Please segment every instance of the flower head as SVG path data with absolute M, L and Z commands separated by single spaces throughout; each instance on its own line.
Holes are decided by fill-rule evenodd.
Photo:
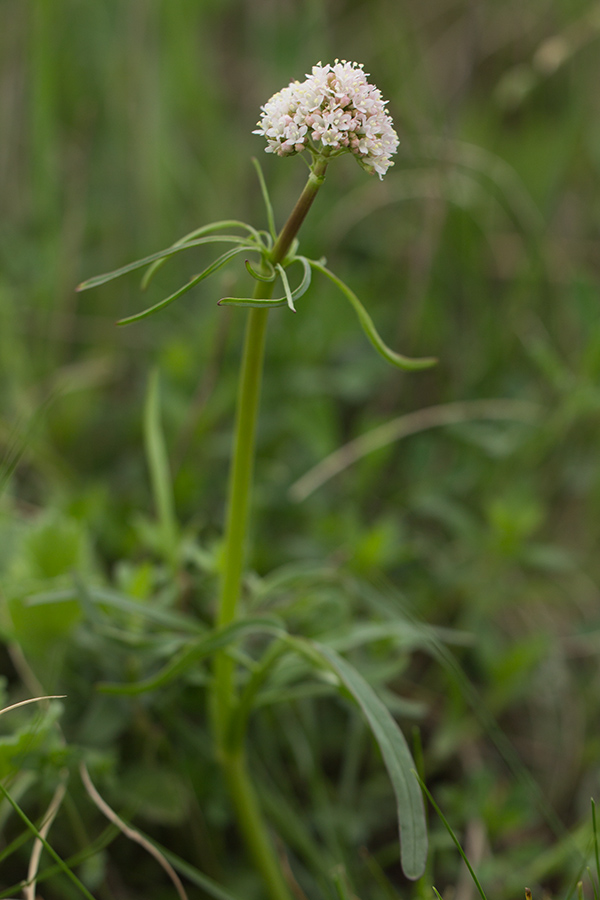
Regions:
M 367 171 L 382 176 L 393 163 L 390 158 L 396 152 L 399 142 L 391 118 L 385 109 L 387 101 L 382 100 L 380 91 L 369 82 L 361 64 L 336 60 L 335 64 L 315 65 L 304 82 L 294 81 L 277 93 L 263 106 L 257 130 L 253 132 L 267 138 L 267 151 L 284 157 L 307 150 L 314 156 L 332 156 L 347 152 L 354 154 L 362 167 Z

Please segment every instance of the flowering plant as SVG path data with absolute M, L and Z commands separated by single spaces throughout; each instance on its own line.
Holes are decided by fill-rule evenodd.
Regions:
M 369 173 L 377 173 L 380 179 L 393 164 L 391 157 L 396 153 L 399 141 L 391 120 L 385 109 L 387 102 L 382 100 L 380 90 L 369 83 L 361 65 L 344 61 L 336 61 L 334 65 L 315 65 L 304 82 L 295 81 L 272 97 L 262 108 L 261 120 L 255 133 L 267 137 L 267 151 L 284 157 L 307 149 L 315 157 L 322 155 L 330 157 L 349 151 L 355 155 L 360 165 Z
M 329 161 L 346 152 L 353 154 L 363 169 L 381 178 L 389 169 L 399 141 L 379 90 L 369 83 L 361 65 L 338 60 L 332 65 L 316 65 L 304 82 L 292 82 L 264 105 L 256 133 L 267 138 L 266 152 L 285 157 L 309 151 L 309 179 L 281 231 L 275 230 L 273 209 L 259 164 L 255 163 L 266 208 L 268 229 L 262 230 L 237 220 L 218 221 L 197 229 L 169 247 L 105 275 L 98 276 L 80 284 L 79 290 L 95 287 L 128 272 L 147 267 L 142 283 L 145 288 L 159 268 L 175 254 L 211 243 L 223 243 L 230 247 L 173 294 L 143 311 L 121 320 L 119 324 L 132 323 L 165 307 L 242 253 L 247 270 L 256 283 L 252 296 L 222 297 L 218 304 L 249 308 L 240 379 L 215 630 L 185 646 L 163 671 L 135 684 L 107 686 L 114 693 L 140 693 L 160 686 L 180 674 L 204 656 L 215 655 L 210 702 L 217 757 L 223 769 L 243 837 L 272 900 L 289 900 L 295 889 L 275 853 L 247 764 L 245 742 L 248 720 L 261 689 L 286 654 L 296 654 L 317 671 L 324 671 L 339 691 L 354 698 L 380 748 L 396 797 L 401 839 L 401 862 L 407 878 L 418 878 L 424 871 L 427 843 L 422 798 L 409 748 L 393 717 L 361 674 L 332 647 L 288 632 L 282 620 L 241 614 L 240 606 L 267 317 L 270 309 L 281 307 L 296 311 L 296 303 L 309 288 L 313 271 L 328 277 L 350 302 L 368 339 L 386 360 L 402 369 L 421 369 L 434 364 L 434 359 L 411 359 L 390 349 L 379 335 L 368 312 L 354 292 L 326 266 L 325 258 L 311 259 L 298 253 L 297 233 L 323 182 Z M 230 646 L 256 631 L 271 638 L 264 653 L 243 671 Z M 288 269 L 300 266 L 301 276 L 295 288 L 290 284 Z M 281 282 L 280 296 L 272 297 L 277 279 Z

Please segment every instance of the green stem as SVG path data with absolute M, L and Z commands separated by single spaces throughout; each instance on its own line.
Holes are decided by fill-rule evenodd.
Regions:
M 291 900 L 292 896 L 288 885 L 284 877 L 271 840 L 266 827 L 246 764 L 245 754 L 242 750 L 227 758 L 224 769 L 230 794 L 235 803 L 238 825 L 247 847 L 262 878 L 271 900 Z
M 243 571 L 245 543 L 254 460 L 256 426 L 260 392 L 268 309 L 249 309 L 238 393 L 233 456 L 231 464 L 220 599 L 216 622 L 218 627 L 225 627 L 236 619 Z M 215 670 L 214 717 L 218 751 L 222 756 L 229 717 L 235 694 L 233 681 L 234 661 L 225 651 L 216 655 Z M 266 298 L 273 285 L 257 282 L 255 294 Z
M 271 261 L 274 265 L 283 261 L 319 189 L 323 182 L 328 162 L 326 158 L 318 157 L 311 168 L 311 172 L 302 193 L 283 228 L 280 233 L 271 253 Z
M 219 605 L 216 620 L 217 626 L 224 627 L 237 619 L 242 580 L 255 451 L 255 440 L 261 384 L 268 310 L 251 308 L 248 314 L 238 393 L 233 454 L 230 475 Z M 271 900 L 290 900 L 291 895 L 282 873 L 248 773 L 242 739 L 234 751 L 228 743 L 231 716 L 238 696 L 234 682 L 235 664 L 231 656 L 222 650 L 216 655 L 212 701 L 212 712 L 218 757 L 224 771 L 242 835 L 257 868 L 261 874 Z M 270 261 L 273 266 L 284 260 L 324 178 L 327 162 L 325 158 L 316 158 L 302 194 L 277 239 L 270 255 Z M 269 299 L 274 284 L 258 281 L 253 294 L 256 299 Z

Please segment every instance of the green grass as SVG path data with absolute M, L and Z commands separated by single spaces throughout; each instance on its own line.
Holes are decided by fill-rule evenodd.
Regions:
M 0 7 L 0 626 L 4 703 L 47 693 L 66 694 L 60 706 L 20 709 L 0 718 L 0 772 L 6 789 L 38 830 L 64 769 L 70 772 L 66 796 L 46 839 L 97 899 L 172 897 L 170 881 L 142 848 L 111 829 L 80 784 L 78 763 L 84 758 L 97 788 L 119 815 L 159 844 L 195 896 L 261 897 L 261 888 L 241 849 L 209 739 L 205 703 L 210 667 L 202 661 L 154 691 L 131 697 L 101 693 L 99 682 L 133 682 L 155 675 L 212 624 L 237 371 L 245 312 L 215 306 L 219 298 L 249 291 L 243 261 L 223 270 L 157 316 L 121 329 L 113 324 L 164 298 L 212 260 L 204 248 L 170 262 L 142 296 L 136 273 L 89 293 L 74 293 L 80 281 L 154 252 L 211 220 L 231 218 L 268 226 L 251 157 L 259 155 L 280 228 L 306 177 L 301 161 L 264 156 L 262 141 L 251 134 L 263 102 L 289 80 L 334 57 L 362 60 L 386 98 L 402 142 L 395 166 L 380 184 L 346 158 L 332 169 L 303 229 L 300 253 L 320 257 L 357 292 L 387 344 L 412 356 L 437 356 L 440 364 L 427 372 L 397 373 L 373 353 L 336 286 L 316 274 L 295 315 L 277 309 L 270 315 L 246 601 L 253 617 L 282 620 L 292 633 L 333 648 L 357 667 L 407 733 L 419 729 L 425 781 L 460 840 L 489 898 L 571 894 L 586 862 L 596 870 L 588 798 L 597 791 L 599 694 L 597 673 L 600 492 L 598 457 L 600 342 L 598 239 L 600 152 L 597 104 L 599 25 L 592 0 L 497 4 L 359 2 L 278 4 L 235 0 L 115 0 L 91 5 L 65 0 L 4 0 Z M 401 876 L 394 798 L 376 745 L 349 699 L 335 699 L 330 680 L 294 656 L 270 671 L 250 720 L 250 758 L 262 802 L 302 891 L 311 898 L 431 896 L 431 888 L 469 900 L 459 853 L 432 812 L 428 873 L 414 886 Z M 501 399 L 530 405 L 531 418 L 483 416 L 421 429 L 364 453 L 299 503 L 289 488 L 311 468 L 346 443 L 402 416 L 442 405 Z M 33 839 L 4 799 L 1 803 L 0 896 L 15 897 L 27 870 Z M 84 896 L 43 852 L 38 891 L 47 900 Z M 259 635 L 238 644 L 241 678 L 252 672 L 267 640 Z M 157 471 L 166 448 L 176 525 L 166 493 L 155 507 Z M 161 423 L 164 444 L 145 452 L 144 416 Z M 145 403 L 153 370 L 160 372 L 160 406 Z

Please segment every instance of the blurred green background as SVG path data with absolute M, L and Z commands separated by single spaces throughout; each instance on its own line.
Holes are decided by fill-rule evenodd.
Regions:
M 77 570 L 143 598 L 159 589 L 152 497 L 143 447 L 143 408 L 150 371 L 160 370 L 163 423 L 172 467 L 178 519 L 209 557 L 220 539 L 243 311 L 216 307 L 218 297 L 249 289 L 243 266 L 222 271 L 160 315 L 121 330 L 114 321 L 162 298 L 210 259 L 197 250 L 173 260 L 143 297 L 135 275 L 82 295 L 73 291 L 80 280 L 148 254 L 212 219 L 239 218 L 266 227 L 252 156 L 259 156 L 281 226 L 306 178 L 302 161 L 264 155 L 263 139 L 252 135 L 262 102 L 319 61 L 361 60 L 388 102 L 402 146 L 384 182 L 366 176 L 349 157 L 334 165 L 301 234 L 303 253 L 326 259 L 364 301 L 386 342 L 408 355 L 437 355 L 440 365 L 424 373 L 397 373 L 373 353 L 341 295 L 317 277 L 294 317 L 281 310 L 271 316 L 259 438 L 251 566 L 260 577 L 281 565 L 309 560 L 370 582 L 411 618 L 471 635 L 456 652 L 470 681 L 416 649 L 394 673 L 390 689 L 412 702 L 399 712 L 422 731 L 425 775 L 494 897 L 514 895 L 526 883 L 560 891 L 571 886 L 581 860 L 526 775 L 569 830 L 586 846 L 590 794 L 598 793 L 600 697 L 600 440 L 600 5 L 589 0 L 247 0 L 1 0 L 0 9 L 0 458 L 6 483 L 0 507 L 0 559 L 5 649 L 1 658 L 8 698 L 70 686 L 84 710 L 90 683 L 69 643 L 50 642 L 18 599 Z M 352 439 L 401 415 L 456 402 L 465 422 L 424 429 L 358 459 L 300 502 L 289 488 L 323 458 Z M 374 887 L 358 886 L 365 897 L 395 896 L 399 881 L 388 852 L 394 827 L 371 750 L 358 817 L 343 839 L 369 845 Z M 72 722 L 72 739 L 116 756 L 134 761 L 140 748 L 105 705 L 83 737 Z M 432 819 L 432 882 L 463 900 L 472 895 L 449 840 Z M 311 786 L 309 806 L 336 782 L 342 738 L 333 729 L 316 755 L 330 780 Z M 187 602 L 210 621 L 213 588 L 209 563 L 200 594 L 193 581 Z M 168 888 L 144 885 L 138 872 L 129 896 L 163 897 Z M 207 829 L 227 819 L 223 801 L 212 800 Z M 219 875 L 214 846 L 196 865 Z M 330 851 L 344 830 L 332 813 Z M 520 762 L 515 762 L 492 722 L 498 722 Z M 18 866 L 0 881 L 2 890 L 20 878 Z M 164 831 L 177 810 L 153 816 Z M 65 824 L 60 851 L 74 853 Z M 240 875 L 239 890 L 257 890 Z

